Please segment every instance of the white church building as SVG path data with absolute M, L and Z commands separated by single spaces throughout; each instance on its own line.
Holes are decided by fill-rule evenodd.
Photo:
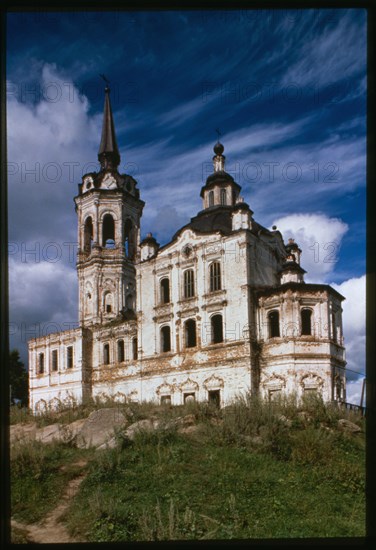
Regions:
M 100 171 L 83 175 L 75 201 L 78 223 L 77 271 L 79 283 L 79 328 L 29 340 L 29 376 L 30 406 L 35 413 L 64 404 L 79 403 L 91 398 L 157 402 L 178 405 L 190 400 L 210 401 L 219 406 L 228 405 L 237 395 L 249 392 L 271 399 L 278 395 L 295 392 L 299 397 L 308 392 L 318 392 L 325 401 L 341 401 L 346 399 L 345 358 L 342 329 L 342 296 L 327 284 L 305 284 L 299 246 L 291 239 L 285 244 L 281 234 L 275 227 L 270 231 L 254 220 L 252 211 L 240 196 L 241 188 L 225 170 L 224 146 L 218 141 L 214 147 L 213 171 L 201 189 L 202 209 L 164 245 L 160 246 L 150 232 L 141 240 L 140 222 L 144 205 L 133 176 L 118 173 L 120 159 L 110 101 L 110 89 L 106 87 L 103 126 L 99 152 Z

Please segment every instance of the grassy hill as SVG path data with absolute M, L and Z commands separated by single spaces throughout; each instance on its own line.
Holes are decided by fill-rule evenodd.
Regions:
M 116 447 L 99 451 L 75 448 L 74 444 L 55 443 L 47 445 L 34 441 L 15 443 L 12 448 L 11 472 L 13 517 L 25 523 L 37 522 L 58 503 L 69 479 L 78 474 L 77 463 L 84 458 L 87 462 L 86 475 L 77 493 L 71 500 L 62 518 L 72 536 L 86 541 L 112 541 L 321 537 L 360 537 L 365 535 L 365 464 L 364 419 L 354 413 L 324 404 L 319 399 L 311 399 L 298 406 L 293 398 L 268 404 L 256 398 L 240 399 L 231 406 L 220 410 L 206 404 L 193 404 L 182 407 L 105 403 L 121 409 L 131 424 L 146 418 L 158 419 L 158 427 L 153 430 L 139 430 L 131 440 L 118 430 Z M 93 404 L 39 418 L 39 424 L 67 421 L 87 415 L 99 404 Z M 349 430 L 357 425 L 363 430 L 355 433 Z M 339 421 L 344 418 L 352 422 L 354 426 Z

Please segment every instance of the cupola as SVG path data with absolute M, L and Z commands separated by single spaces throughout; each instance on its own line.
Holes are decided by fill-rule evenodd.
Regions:
M 223 144 L 218 141 L 213 148 L 215 154 L 213 157 L 213 173 L 209 175 L 204 186 L 202 187 L 200 195 L 203 200 L 203 209 L 207 209 L 220 206 L 234 206 L 238 198 L 241 188 L 234 180 L 232 176 L 225 171 L 225 162 L 226 158 L 223 154 L 224 150 Z

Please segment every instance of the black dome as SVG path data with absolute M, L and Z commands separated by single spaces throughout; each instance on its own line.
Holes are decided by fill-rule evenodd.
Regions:
M 215 154 L 218 155 L 222 155 L 222 154 L 224 150 L 224 146 L 218 141 L 215 145 L 213 149 Z

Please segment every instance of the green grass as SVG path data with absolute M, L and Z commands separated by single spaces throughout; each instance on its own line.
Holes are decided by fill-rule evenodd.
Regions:
M 217 539 L 234 539 L 310 537 L 360 537 L 365 535 L 365 453 L 364 434 L 345 434 L 336 429 L 338 418 L 348 418 L 364 428 L 365 420 L 359 416 L 313 400 L 299 405 L 292 398 L 271 404 L 251 398 L 239 400 L 229 408 L 218 410 L 206 404 L 194 404 L 181 407 L 160 407 L 152 404 L 123 406 L 130 422 L 155 415 L 162 421 L 161 428 L 152 432 L 140 432 L 133 442 L 119 435 L 117 448 L 100 451 L 85 451 L 91 457 L 87 475 L 64 518 L 72 534 L 97 542 Z M 58 500 L 72 471 L 61 474 L 60 465 L 73 462 L 84 451 L 57 444 L 50 447 L 37 445 L 13 457 L 14 511 L 17 520 L 37 521 Z M 189 435 L 180 433 L 170 420 L 187 414 L 193 415 L 201 429 Z M 303 408 L 306 416 L 299 415 Z M 19 492 L 22 486 L 23 499 Z
M 72 530 L 79 533 L 84 528 L 89 541 L 215 539 L 245 538 L 362 536 L 364 532 L 364 493 L 363 474 L 361 466 L 343 462 L 338 455 L 328 466 L 279 461 L 270 454 L 250 452 L 247 448 L 212 446 L 209 441 L 204 445 L 182 436 L 176 436 L 175 440 L 159 444 L 154 441 L 131 446 L 121 452 L 111 451 L 95 460 L 67 519 Z
M 68 481 L 77 475 L 80 468 L 71 464 L 76 461 L 89 455 L 88 451 L 76 449 L 63 444 L 56 443 L 48 445 L 35 441 L 15 443 L 11 448 L 11 503 L 12 515 L 15 519 L 24 523 L 33 523 L 39 521 L 52 509 L 59 503 L 60 498 L 64 492 Z

